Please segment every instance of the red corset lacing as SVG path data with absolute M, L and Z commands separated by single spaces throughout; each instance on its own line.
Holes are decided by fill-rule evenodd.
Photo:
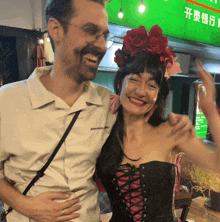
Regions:
M 142 193 L 140 185 L 140 180 L 138 168 L 135 168 L 132 173 L 128 170 L 122 170 L 116 173 L 116 175 L 118 179 L 118 183 L 120 191 L 124 194 L 124 196 L 126 203 L 127 207 L 129 208 L 134 221 L 137 222 L 141 222 L 142 220 L 143 199 Z M 178 222 L 181 222 L 180 218 L 179 220 L 178 218 Z
M 118 179 L 118 182 L 119 188 L 125 199 L 127 207 L 129 208 L 134 221 L 137 222 L 141 222 L 142 216 L 143 202 L 143 198 L 140 185 L 140 181 L 138 169 L 136 172 L 132 172 L 128 170 L 127 172 L 125 171 L 117 172 L 116 175 Z

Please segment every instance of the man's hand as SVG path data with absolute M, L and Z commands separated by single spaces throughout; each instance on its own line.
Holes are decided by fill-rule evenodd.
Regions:
M 195 127 L 194 127 L 189 119 L 190 118 L 186 115 L 175 114 L 171 112 L 169 115 L 169 119 L 168 120 L 170 125 L 175 127 L 171 130 L 171 135 L 169 136 L 175 136 L 176 140 L 177 139 L 181 137 L 187 133 L 191 134 L 189 135 L 194 135 L 195 133 Z
M 74 213 L 82 207 L 79 205 L 75 205 L 80 201 L 77 199 L 67 200 L 70 196 L 69 194 L 65 193 L 46 192 L 41 194 L 34 197 L 26 197 L 26 198 L 25 202 L 21 205 L 20 205 L 19 209 L 16 209 L 18 212 L 32 219 L 37 222 L 50 222 L 63 221 L 68 222 L 80 216 L 78 213 Z M 66 200 L 65 202 L 59 203 L 58 203 L 53 200 L 59 200 Z

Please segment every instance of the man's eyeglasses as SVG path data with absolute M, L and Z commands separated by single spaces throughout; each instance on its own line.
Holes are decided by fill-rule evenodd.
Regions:
M 72 25 L 78 28 L 84 33 L 85 33 L 85 35 L 90 37 L 95 39 L 93 40 L 96 42 L 101 38 L 99 37 L 103 37 L 104 40 L 106 44 L 107 49 L 108 49 L 113 45 L 114 39 L 114 35 L 109 32 L 108 32 L 101 34 L 97 34 L 99 33 L 99 29 L 96 25 L 91 23 L 91 24 L 86 25 L 83 27 L 77 25 L 73 23 L 69 23 L 67 24 Z

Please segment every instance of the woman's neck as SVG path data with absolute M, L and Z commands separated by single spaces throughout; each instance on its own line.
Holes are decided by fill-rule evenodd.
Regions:
M 124 140 L 125 138 L 128 142 L 131 141 L 129 142 L 136 140 L 134 141 L 139 141 L 143 139 L 143 136 L 151 130 L 152 130 L 152 126 L 147 122 L 145 122 L 144 117 L 144 115 L 139 116 L 130 114 L 125 112 L 123 112 L 124 122 L 124 133 L 125 131 Z

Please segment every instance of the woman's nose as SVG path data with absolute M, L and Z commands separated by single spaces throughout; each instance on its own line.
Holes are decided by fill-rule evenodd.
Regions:
M 136 94 L 141 97 L 141 96 L 145 96 L 147 93 L 146 86 L 142 84 L 140 85 L 139 86 L 136 91 Z

